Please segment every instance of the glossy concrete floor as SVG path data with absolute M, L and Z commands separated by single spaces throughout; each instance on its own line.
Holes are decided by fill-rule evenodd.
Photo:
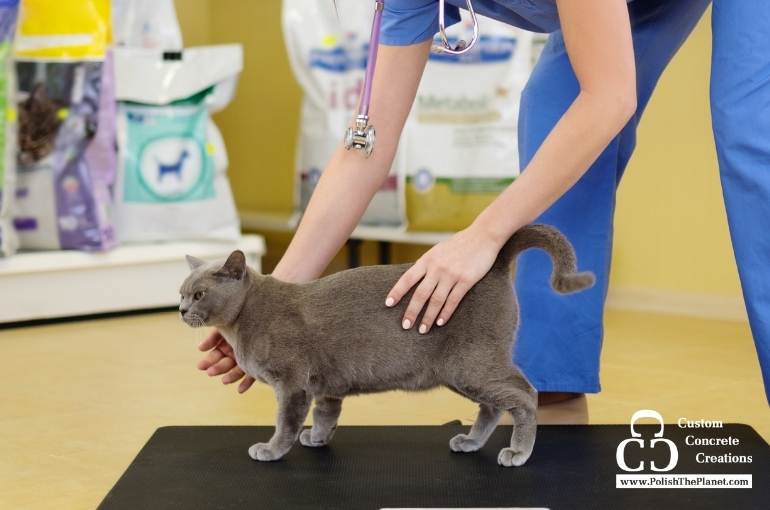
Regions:
M 156 428 L 170 425 L 237 424 L 273 424 L 276 405 L 271 389 L 259 384 L 243 395 L 194 369 L 199 356 L 196 346 L 205 332 L 187 329 L 172 313 L 158 314 L 1 330 L 0 339 L 0 508 L 89 510 L 96 507 Z M 635 410 L 655 409 L 670 423 L 682 418 L 749 423 L 770 441 L 770 411 L 764 399 L 758 363 L 747 324 L 627 312 L 609 311 L 607 317 L 602 369 L 603 393 L 581 400 L 550 406 L 542 412 L 543 421 L 578 422 L 586 420 L 586 400 L 590 423 L 627 423 Z M 477 406 L 447 390 L 420 394 L 394 393 L 346 399 L 340 424 L 441 424 L 458 418 L 469 424 L 474 418 Z

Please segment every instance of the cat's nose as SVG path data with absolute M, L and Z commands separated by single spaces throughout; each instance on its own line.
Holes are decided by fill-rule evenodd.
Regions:
M 189 310 L 181 307 L 179 308 L 180 314 L 183 318 L 184 316 L 187 312 Z

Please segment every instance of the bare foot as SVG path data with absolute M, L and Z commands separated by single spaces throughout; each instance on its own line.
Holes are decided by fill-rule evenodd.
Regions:
M 561 402 L 577 398 L 583 395 L 582 393 L 558 392 L 538 392 L 538 405 L 543 406 Z
M 537 420 L 539 424 L 558 425 L 583 425 L 589 423 L 589 415 L 586 397 L 582 394 L 561 392 L 542 392 L 538 409 L 538 415 Z M 513 425 L 514 421 L 510 413 L 505 413 L 499 421 L 499 425 Z M 543 404 L 544 397 L 548 399 Z

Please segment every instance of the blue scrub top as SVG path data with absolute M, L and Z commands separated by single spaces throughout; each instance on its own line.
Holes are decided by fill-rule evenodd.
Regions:
M 385 0 L 380 39 L 381 44 L 400 46 L 414 44 L 431 39 L 438 31 L 438 16 L 439 4 L 438 0 Z M 555 0 L 471 0 L 474 9 L 478 15 L 482 15 L 529 31 L 549 33 L 559 29 L 559 21 Z M 448 27 L 460 21 L 459 7 L 466 8 L 466 0 L 445 0 L 445 26 Z
M 438 14 L 439 4 L 438 0 L 385 0 L 380 40 L 382 44 L 397 46 L 409 45 L 431 39 L 438 31 Z M 531 32 L 550 33 L 560 29 L 559 19 L 555 0 L 470 0 L 476 13 Z M 445 0 L 445 27 L 452 26 L 460 21 L 459 7 L 466 8 L 466 0 Z

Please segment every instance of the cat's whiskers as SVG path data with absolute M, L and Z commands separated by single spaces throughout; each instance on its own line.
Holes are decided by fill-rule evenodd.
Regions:
M 193 338 L 196 342 L 196 346 L 200 344 L 202 340 L 202 336 L 205 337 L 204 332 L 200 330 L 205 327 L 208 327 L 205 321 L 201 317 L 196 314 L 190 314 L 184 322 L 187 327 L 193 330 Z

